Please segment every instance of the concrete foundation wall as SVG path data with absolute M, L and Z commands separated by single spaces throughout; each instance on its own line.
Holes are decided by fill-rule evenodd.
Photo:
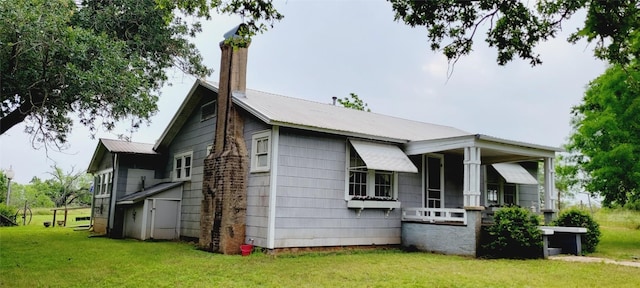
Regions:
M 407 247 L 412 246 L 421 251 L 425 251 L 446 254 L 472 256 L 476 257 L 478 241 L 480 234 L 480 211 L 467 211 L 467 225 L 454 224 L 411 222 L 402 222 L 402 246 Z

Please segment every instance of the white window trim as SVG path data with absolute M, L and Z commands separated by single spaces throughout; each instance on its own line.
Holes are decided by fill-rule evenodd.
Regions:
M 265 130 L 263 131 L 257 132 L 252 135 L 251 154 L 251 161 L 250 172 L 266 172 L 270 171 L 271 159 L 272 151 L 271 130 Z M 258 166 L 257 144 L 258 140 L 267 139 L 267 150 L 266 154 L 267 158 L 267 162 L 265 166 Z
M 429 153 L 422 156 L 422 169 L 423 167 L 422 176 L 422 206 L 426 207 L 427 199 L 426 191 L 428 186 L 428 165 L 427 161 L 429 157 L 441 159 L 440 160 L 441 165 L 440 170 L 440 196 L 441 208 L 447 207 L 445 205 L 445 165 L 444 154 L 434 153 Z
M 484 166 L 484 189 L 483 193 L 484 195 L 484 203 L 485 207 L 490 207 L 488 196 L 488 185 L 498 185 L 498 193 L 497 197 L 498 203 L 496 204 L 501 207 L 505 205 L 504 200 L 504 185 L 515 185 L 515 205 L 519 206 L 520 200 L 520 185 L 524 184 L 511 183 L 507 182 L 501 174 L 494 169 L 498 177 L 498 182 L 488 182 L 488 170 L 489 172 L 488 166 Z
M 392 173 L 392 188 L 391 195 L 390 199 L 398 201 L 398 172 L 392 171 L 369 169 L 367 167 L 367 178 L 366 193 L 366 197 L 375 197 L 375 179 L 376 171 L 379 171 L 388 173 L 388 172 Z M 351 145 L 347 140 L 346 146 L 345 183 L 345 200 L 351 201 L 353 197 L 357 197 L 349 194 L 350 165 L 351 149 Z M 374 200 L 363 200 L 366 201 L 376 201 Z
M 174 155 L 173 159 L 172 172 L 172 177 L 173 181 L 186 181 L 190 180 L 193 173 L 193 163 L 194 165 L 193 156 L 193 151 L 187 151 L 189 152 L 185 152 L 179 153 Z M 184 161 L 187 156 L 191 158 L 189 168 L 189 176 L 187 177 L 179 177 L 181 178 L 176 177 L 176 169 L 177 169 L 176 165 L 177 165 L 176 160 L 180 158 L 182 159 L 182 175 L 184 175 L 185 165 L 184 166 L 185 161 Z
M 492 182 L 485 182 L 484 193 L 484 199 L 486 207 L 490 207 L 488 196 L 488 185 L 498 185 L 497 198 L 497 205 L 502 206 L 506 205 L 504 199 L 505 185 L 513 185 L 515 188 L 515 194 L 514 205 L 519 205 L 520 195 L 519 197 L 520 184 L 512 183 L 505 182 L 504 179 L 500 178 L 498 183 Z
M 208 120 L 217 116 L 218 109 L 217 104 L 217 100 L 213 100 L 204 104 L 200 107 L 201 117 L 201 122 Z M 203 107 L 207 106 L 208 105 L 214 105 L 214 108 L 215 110 L 213 114 L 206 116 L 203 113 Z
M 102 198 L 96 196 L 103 196 L 105 197 L 111 194 L 112 191 L 106 192 L 106 190 L 103 190 L 102 187 L 105 181 L 101 181 L 100 181 L 99 185 L 96 185 L 95 178 L 99 178 L 103 180 L 103 179 L 109 181 L 106 183 L 112 183 L 111 184 L 111 190 L 113 190 L 113 169 L 106 169 L 96 172 L 95 174 L 94 179 L 94 189 L 93 194 L 98 198 Z M 108 187 L 110 186 L 107 184 L 107 188 Z
M 206 150 L 205 158 L 210 154 L 212 153 L 213 149 L 213 144 L 209 144 L 211 145 L 207 145 Z

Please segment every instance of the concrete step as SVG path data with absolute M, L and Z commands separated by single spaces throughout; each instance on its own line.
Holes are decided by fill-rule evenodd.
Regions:
M 549 247 L 548 250 L 548 254 L 549 256 L 558 255 L 562 253 L 562 249 L 560 248 Z

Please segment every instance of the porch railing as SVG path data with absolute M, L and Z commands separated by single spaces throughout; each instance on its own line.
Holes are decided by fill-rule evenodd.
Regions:
M 467 224 L 466 209 L 446 208 L 404 208 L 402 211 L 402 221 L 420 221 L 432 223 L 441 222 L 451 222 L 458 223 Z

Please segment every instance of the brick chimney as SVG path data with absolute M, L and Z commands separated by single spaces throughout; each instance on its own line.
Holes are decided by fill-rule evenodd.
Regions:
M 241 254 L 240 245 L 245 243 L 245 234 L 248 163 L 248 154 L 245 144 L 243 119 L 232 103 L 233 94 L 244 94 L 246 90 L 246 71 L 248 48 L 250 41 L 239 36 L 240 30 L 245 28 L 243 23 L 228 32 L 224 35 L 225 39 L 220 43 L 221 55 L 219 88 L 217 101 L 218 109 L 213 151 L 204 161 L 203 190 L 203 198 L 201 211 L 199 247 L 204 250 L 226 254 Z

